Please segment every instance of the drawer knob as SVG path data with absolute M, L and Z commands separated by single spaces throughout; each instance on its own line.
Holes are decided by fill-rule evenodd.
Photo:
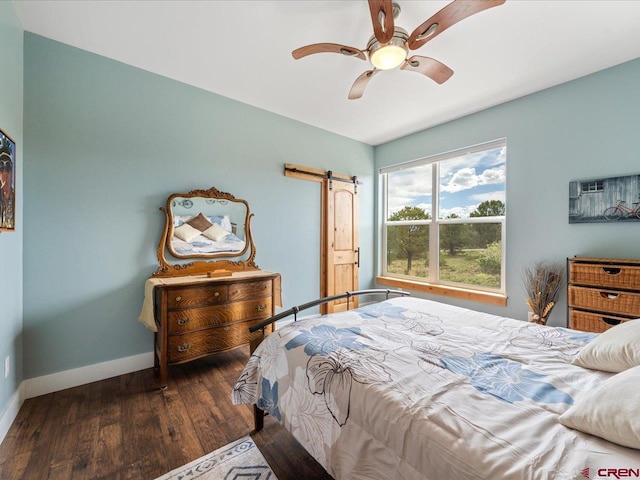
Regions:
M 191 345 L 188 343 L 184 343 L 186 344 L 180 345 L 177 348 L 178 352 L 183 352 L 187 351 L 190 347 Z
M 263 305 L 258 305 L 257 308 L 258 312 L 261 312 L 267 308 L 267 305 L 265 304 L 261 304 Z
M 219 292 L 215 292 L 214 295 L 216 297 L 218 297 L 220 295 Z
M 184 325 L 188 323 L 189 323 L 190 319 L 188 318 L 180 318 L 182 319 L 178 319 L 177 322 L 178 325 Z
M 180 302 L 182 299 L 182 297 L 181 296 L 177 296 L 175 299 L 176 302 Z

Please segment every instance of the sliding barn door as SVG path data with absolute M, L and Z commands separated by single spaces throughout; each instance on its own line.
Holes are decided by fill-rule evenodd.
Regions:
M 356 184 L 338 181 L 324 180 L 323 185 L 324 222 L 323 229 L 323 254 L 324 258 L 322 272 L 325 279 L 323 283 L 326 289 L 323 296 L 331 296 L 345 292 L 358 290 L 359 252 L 359 234 L 358 230 L 359 216 L 359 205 Z M 349 300 L 348 307 L 346 299 L 336 301 L 324 305 L 322 313 L 338 312 L 357 307 L 357 297 Z

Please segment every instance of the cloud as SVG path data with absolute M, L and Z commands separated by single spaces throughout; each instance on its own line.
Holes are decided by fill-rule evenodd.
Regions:
M 389 198 L 388 210 L 388 214 L 390 215 L 397 212 L 401 210 L 406 206 L 414 206 L 422 209 L 426 212 L 430 214 L 432 205 L 429 203 L 425 203 L 423 202 L 414 204 L 414 199 L 410 198 Z
M 476 201 L 480 203 L 490 200 L 499 200 L 506 204 L 506 194 L 505 190 L 499 190 L 495 191 L 475 194 L 469 196 L 469 199 Z M 478 206 L 476 205 L 474 209 Z
M 473 188 L 479 184 L 479 177 L 476 175 L 475 168 L 461 168 L 453 174 L 448 183 L 440 185 L 440 190 L 443 192 L 447 192 L 452 193 Z
M 432 187 L 431 174 L 431 164 L 418 167 L 390 173 L 387 178 L 388 200 L 388 209 L 390 213 L 396 212 L 409 205 L 424 208 L 424 199 L 431 196 Z M 422 200 L 421 204 L 415 203 Z M 430 203 L 428 209 L 430 210 Z
M 460 169 L 453 174 L 447 184 L 441 184 L 440 188 L 442 192 L 447 192 L 452 193 L 470 189 L 481 185 L 500 184 L 504 184 L 506 180 L 504 167 L 495 169 L 486 169 L 479 175 L 476 174 L 475 168 L 468 167 Z
M 506 180 L 504 167 L 500 169 L 488 169 L 483 172 L 482 171 L 480 183 L 481 185 L 496 184 L 503 184 Z
M 469 205 L 462 207 L 453 207 L 449 209 L 441 208 L 440 211 L 440 218 L 447 218 L 449 215 L 454 214 L 461 218 L 470 218 L 470 213 L 474 211 L 477 207 L 477 205 Z
M 485 185 L 504 185 L 506 181 L 506 147 L 463 155 L 439 162 L 440 193 L 452 193 L 461 192 Z M 388 191 L 389 211 L 393 213 L 408 205 L 419 206 L 429 213 L 431 207 L 423 202 L 429 202 L 432 194 L 431 164 L 426 164 L 418 167 L 414 167 L 389 173 L 387 187 Z M 463 204 L 471 201 L 480 203 L 486 200 L 498 200 L 505 201 L 505 191 L 499 191 L 481 194 L 470 191 L 466 200 L 459 201 Z M 478 204 L 453 209 L 449 212 L 465 217 L 476 208 Z

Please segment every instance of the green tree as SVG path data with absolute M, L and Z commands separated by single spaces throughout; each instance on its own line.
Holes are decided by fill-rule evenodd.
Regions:
M 474 224 L 473 227 L 478 239 L 479 246 L 484 248 L 493 243 L 501 241 L 501 224 Z M 504 216 L 506 211 L 505 203 L 499 200 L 487 200 L 478 205 L 478 207 L 474 211 L 470 213 L 470 217 L 481 217 Z
M 486 249 L 481 254 L 478 260 L 481 270 L 485 273 L 491 275 L 499 275 L 501 271 L 502 250 L 500 242 L 495 242 L 488 245 Z
M 388 233 L 387 241 L 389 250 L 388 257 L 389 262 L 391 255 L 394 251 L 398 258 L 407 258 L 407 266 L 405 274 L 410 274 L 414 257 L 422 252 L 427 251 L 429 230 L 429 225 L 403 225 L 401 226 L 390 226 L 387 231 Z M 424 209 L 413 206 L 405 206 L 403 209 L 389 216 L 388 221 L 419 220 L 427 220 L 431 218 L 429 214 Z
M 468 224 L 444 224 L 440 226 L 440 244 L 441 248 L 448 250 L 450 255 L 455 256 L 464 247 L 468 247 L 472 242 L 473 232 Z M 455 214 L 450 214 L 445 218 L 450 219 L 462 218 Z
M 478 205 L 478 207 L 469 216 L 473 217 L 504 216 L 506 209 L 504 202 L 497 200 L 487 200 Z

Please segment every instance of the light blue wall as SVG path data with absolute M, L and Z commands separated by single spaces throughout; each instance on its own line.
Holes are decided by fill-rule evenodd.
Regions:
M 640 60 L 636 60 L 460 119 L 377 147 L 375 153 L 377 169 L 387 166 L 500 138 L 507 137 L 507 236 L 506 267 L 508 307 L 492 307 L 478 303 L 449 300 L 443 297 L 429 297 L 456 304 L 503 315 L 526 319 L 527 306 L 520 282 L 523 265 L 540 260 L 563 262 L 573 255 L 640 259 L 640 222 L 615 224 L 568 224 L 568 181 L 640 173 L 640 157 L 638 153 L 638 139 L 640 107 Z M 549 324 L 564 325 L 566 320 L 566 293 L 552 313 Z M 376 232 L 380 227 L 380 218 L 376 218 Z
M 25 174 L 24 346 L 25 350 L 25 379 L 151 351 L 153 334 L 137 322 L 142 300 L 144 282 L 157 266 L 156 249 L 164 221 L 159 209 L 171 193 L 213 186 L 248 201 L 255 216 L 251 224 L 257 248 L 256 262 L 261 268 L 282 273 L 284 303 L 288 306 L 316 298 L 319 293 L 320 188 L 318 183 L 287 178 L 282 174 L 285 162 L 358 176 L 362 179 L 360 233 L 363 258 L 373 258 L 374 188 L 373 147 L 26 32 L 25 37 L 25 156 L 29 159 Z M 362 287 L 370 287 L 373 274 L 372 261 L 361 268 Z
M 23 217 L 22 210 L 23 188 L 23 63 L 23 31 L 11 2 L 0 2 L 0 128 L 16 142 L 16 223 L 16 231 L 0 233 L 0 419 L 6 410 L 12 397 L 17 391 L 23 377 L 22 354 L 23 276 L 22 258 L 23 254 Z M 11 364 L 9 377 L 5 380 L 3 367 L 4 359 L 9 355 Z
M 377 168 L 502 137 L 508 138 L 508 182 L 507 273 L 509 304 L 504 308 L 454 300 L 450 302 L 523 319 L 527 311 L 519 281 L 522 265 L 541 259 L 563 261 L 567 256 L 584 255 L 640 258 L 640 224 L 568 225 L 568 181 L 577 179 L 640 173 L 633 141 L 637 128 L 636 112 L 640 111 L 640 61 L 631 62 L 374 148 L 366 145 L 192 87 L 27 33 L 24 42 L 25 149 L 24 282 L 24 378 L 32 377 L 151 351 L 152 334 L 137 323 L 144 281 L 156 268 L 155 250 L 163 223 L 159 208 L 170 193 L 214 186 L 249 201 L 255 216 L 252 227 L 257 247 L 257 262 L 262 268 L 282 272 L 285 306 L 315 298 L 319 290 L 320 185 L 282 176 L 284 162 L 358 175 L 364 183 L 361 189 L 361 242 L 362 254 L 361 287 L 369 287 L 374 274 L 374 241 L 380 225 L 374 214 L 374 176 Z M 563 324 L 566 304 L 564 297 L 551 316 L 551 324 Z

